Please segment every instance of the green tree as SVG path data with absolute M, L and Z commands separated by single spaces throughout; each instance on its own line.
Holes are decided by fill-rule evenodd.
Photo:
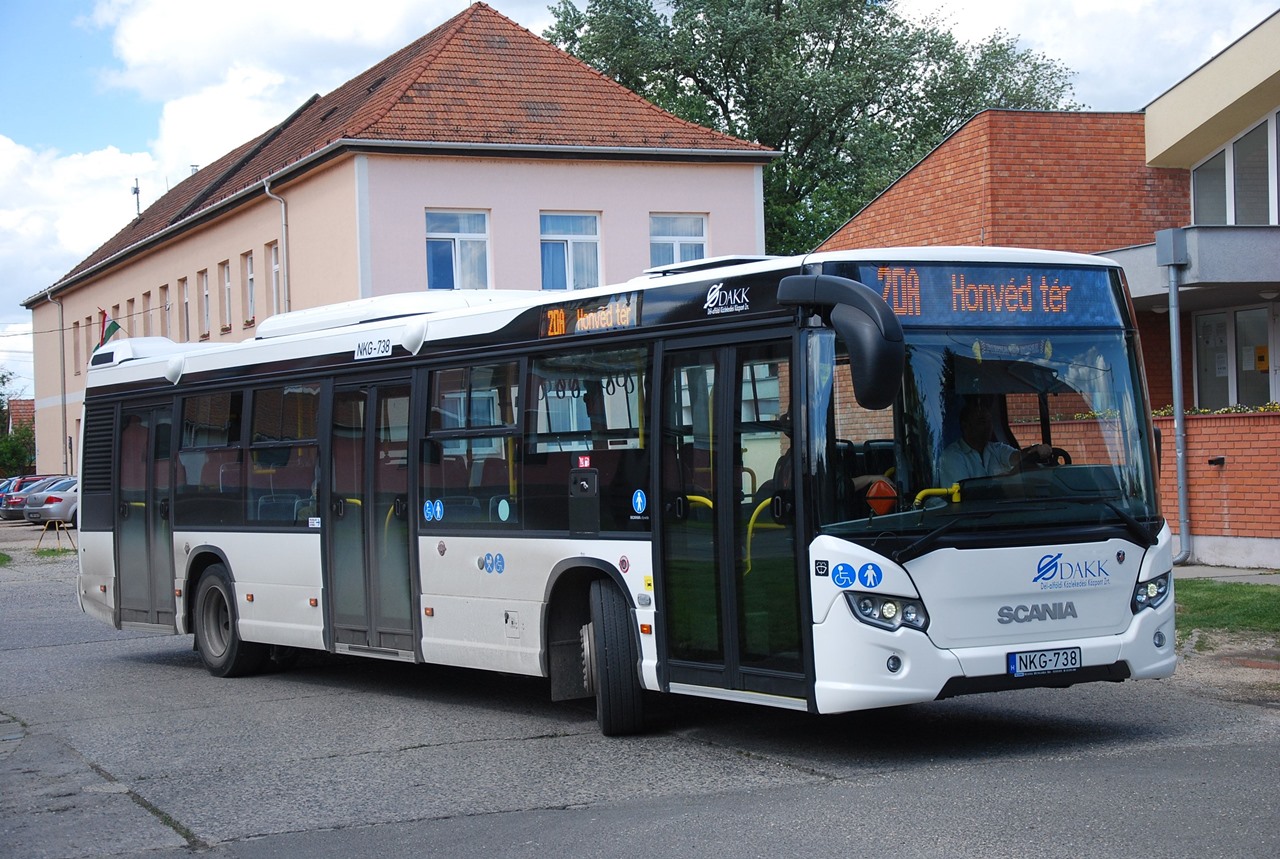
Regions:
M 0 370 L 0 478 L 25 472 L 34 459 L 35 447 L 33 427 L 26 425 L 19 425 L 12 433 L 8 432 L 9 420 L 9 400 L 12 396 L 10 386 L 14 376 L 10 371 Z
M 765 170 L 766 246 L 772 253 L 800 253 L 816 245 L 971 116 L 985 108 L 1078 109 L 1070 99 L 1072 73 L 1060 62 L 1018 47 L 1014 37 L 1002 31 L 975 45 L 958 42 L 936 18 L 913 23 L 898 13 L 894 0 L 587 0 L 582 9 L 572 0 L 560 0 L 551 9 L 555 22 L 543 36 L 658 105 L 683 118 L 778 150 L 783 155 Z
M 34 429 L 29 425 L 24 424 L 15 428 L 12 433 L 6 432 L 0 435 L 0 478 L 25 473 L 33 462 L 35 451 Z

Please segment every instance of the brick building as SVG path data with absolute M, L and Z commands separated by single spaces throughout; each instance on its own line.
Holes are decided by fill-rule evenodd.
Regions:
M 1255 414 L 1199 414 L 1186 418 L 1187 511 L 1192 539 L 1181 543 L 1202 563 L 1280 568 L 1280 501 L 1265 489 L 1280 479 L 1280 268 L 1280 15 L 1278 11 L 1138 113 L 984 111 L 971 119 L 825 241 L 819 250 L 895 245 L 993 245 L 1037 247 L 1106 255 L 1124 266 L 1134 302 L 1153 407 L 1159 409 L 1173 402 L 1168 267 L 1157 266 L 1154 233 L 1181 228 L 1190 261 L 1178 271 L 1183 405 L 1208 412 L 1255 409 Z M 1160 479 L 1166 517 L 1179 530 L 1173 418 L 1156 419 L 1164 443 Z

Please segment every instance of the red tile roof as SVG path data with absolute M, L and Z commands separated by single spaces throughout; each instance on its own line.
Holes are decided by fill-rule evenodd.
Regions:
M 84 273 L 190 217 L 206 211 L 334 144 L 399 148 L 515 149 L 534 152 L 552 150 L 635 150 L 675 157 L 768 161 L 775 153 L 769 148 L 713 131 L 669 114 L 483 4 L 476 2 L 447 22 L 329 93 L 311 98 L 280 125 L 233 150 L 178 184 L 54 285 L 67 285 Z
M 24 425 L 33 426 L 34 422 L 34 399 L 9 399 L 7 403 L 9 420 L 9 431 L 18 426 Z

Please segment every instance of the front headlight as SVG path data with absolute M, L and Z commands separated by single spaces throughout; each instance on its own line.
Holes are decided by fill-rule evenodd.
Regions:
M 1172 573 L 1170 572 L 1149 580 L 1140 582 L 1136 586 L 1131 606 L 1132 610 L 1135 614 L 1146 608 L 1154 608 L 1162 604 L 1169 597 Z
M 903 626 L 922 631 L 926 629 L 928 624 L 928 616 L 921 600 L 883 596 L 876 594 L 846 591 L 845 597 L 855 617 L 867 624 L 891 631 Z

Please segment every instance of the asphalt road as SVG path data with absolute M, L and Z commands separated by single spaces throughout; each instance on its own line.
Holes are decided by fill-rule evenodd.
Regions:
M 243 857 L 706 857 L 871 856 L 985 857 L 1280 856 L 1276 773 L 1280 771 L 1280 708 L 1218 699 L 1211 689 L 1181 679 L 987 695 L 838 717 L 821 717 L 667 696 L 649 699 L 649 733 L 622 740 L 600 737 L 588 706 L 552 704 L 544 680 L 324 656 L 307 657 L 293 670 L 234 680 L 214 679 L 203 670 L 188 638 L 117 632 L 81 614 L 74 599 L 75 559 L 34 557 L 29 527 L 0 524 L 0 548 L 15 558 L 0 570 L 0 857 L 178 856 Z

